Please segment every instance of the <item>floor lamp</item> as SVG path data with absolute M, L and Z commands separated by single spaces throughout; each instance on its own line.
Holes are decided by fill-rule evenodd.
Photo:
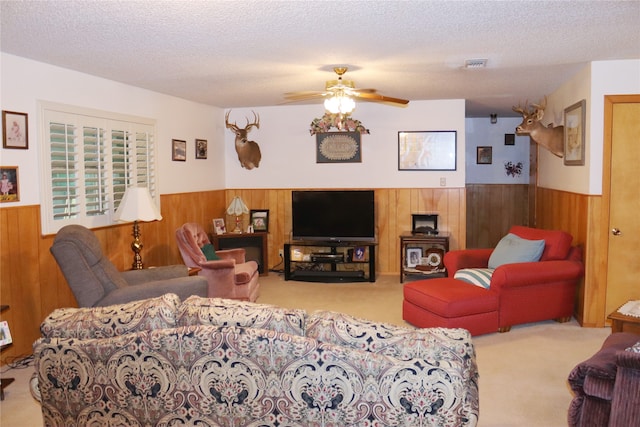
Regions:
M 140 253 L 143 246 L 140 240 L 139 226 L 137 222 L 142 221 L 148 222 L 162 219 L 160 211 L 153 200 L 147 187 L 139 187 L 133 186 L 127 188 L 119 206 L 114 215 L 114 221 L 129 222 L 133 221 L 133 234 L 134 240 L 131 245 L 134 255 L 132 269 L 143 269 L 143 263 Z

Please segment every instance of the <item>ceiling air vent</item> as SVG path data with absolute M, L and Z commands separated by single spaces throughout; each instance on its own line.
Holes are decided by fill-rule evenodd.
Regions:
M 478 69 L 485 68 L 487 64 L 487 59 L 467 59 L 469 60 L 465 60 L 465 63 L 464 68 L 467 69 Z

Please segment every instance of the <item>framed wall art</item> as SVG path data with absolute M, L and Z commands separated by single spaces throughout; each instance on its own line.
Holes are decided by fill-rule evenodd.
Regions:
M 584 99 L 564 109 L 564 165 L 578 165 L 580 166 L 585 164 L 585 133 L 586 101 Z
M 457 131 L 400 131 L 398 134 L 398 170 L 446 170 L 451 171 L 456 170 L 457 166 L 456 153 L 457 135 Z
M 19 201 L 18 171 L 18 166 L 0 166 L 0 174 L 1 178 L 0 183 L 0 202 L 15 202 Z
M 316 163 L 358 163 L 362 161 L 360 140 L 361 136 L 360 132 L 326 132 L 316 134 Z
M 492 164 L 492 147 L 490 146 L 478 146 L 477 149 L 477 159 L 476 163 L 479 164 Z
M 207 140 L 200 139 L 196 139 L 195 142 L 196 156 L 195 154 L 196 159 L 207 159 L 208 144 Z
M 3 130 L 3 148 L 20 149 L 28 149 L 28 116 L 26 113 L 22 113 L 2 110 Z
M 504 134 L 504 145 L 510 146 L 514 146 L 515 144 L 515 134 L 510 134 Z
M 269 210 L 255 210 L 251 209 L 250 212 L 250 223 L 253 228 L 253 231 L 258 232 L 268 232 L 269 216 Z
M 172 161 L 186 161 L 186 141 L 182 140 L 172 139 Z

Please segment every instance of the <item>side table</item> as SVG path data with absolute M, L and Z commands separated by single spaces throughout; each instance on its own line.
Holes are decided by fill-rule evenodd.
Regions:
M 620 332 L 629 332 L 633 333 L 640 334 L 640 317 L 636 317 L 623 314 L 616 310 L 607 317 L 612 321 L 611 328 L 611 333 Z
M 412 234 L 410 231 L 400 234 L 400 283 L 404 283 L 405 278 L 410 276 L 414 278 L 421 279 L 445 277 L 446 273 L 444 268 L 443 261 L 444 254 L 449 251 L 449 233 L 443 232 L 436 235 L 422 234 Z M 418 254 L 418 259 L 422 262 L 421 258 L 427 258 L 428 265 L 426 270 L 417 269 L 416 261 L 410 259 L 410 254 Z
M 214 234 L 210 235 L 211 242 L 217 250 L 240 248 L 244 248 L 246 253 L 245 257 L 247 261 L 252 260 L 257 262 L 260 275 L 267 276 L 269 271 L 268 258 L 268 251 L 267 232 L 255 232 L 253 233 L 236 233 Z
M 0 401 L 5 399 L 4 398 L 4 390 L 7 386 L 13 382 L 14 382 L 14 378 L 1 378 L 0 381 Z M 10 307 L 7 305 L 3 305 L 1 306 L 0 307 L 0 312 L 2 312 L 8 309 Z M 5 349 L 12 345 L 13 344 L 8 344 L 1 347 L 0 351 Z

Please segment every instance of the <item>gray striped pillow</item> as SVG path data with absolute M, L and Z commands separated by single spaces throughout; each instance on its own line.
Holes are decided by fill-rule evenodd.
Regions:
M 467 282 L 474 285 L 488 289 L 490 286 L 491 277 L 495 269 L 489 268 L 470 268 L 468 269 L 463 269 L 459 270 L 455 273 L 454 278 L 460 280 Z

